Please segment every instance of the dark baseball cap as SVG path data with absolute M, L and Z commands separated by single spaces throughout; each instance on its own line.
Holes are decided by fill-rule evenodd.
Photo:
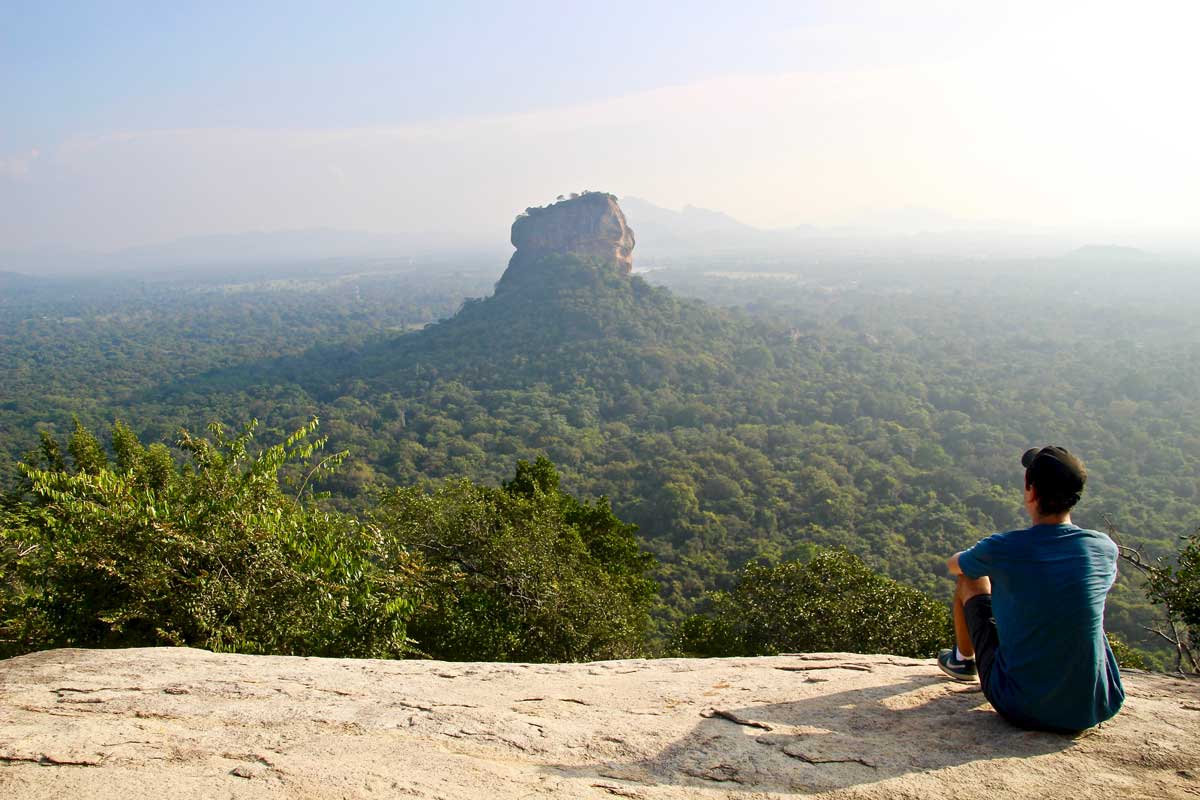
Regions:
M 1056 446 L 1046 446 L 1041 448 L 1031 448 L 1023 454 L 1021 462 L 1027 471 L 1027 480 L 1041 490 L 1048 490 L 1061 495 L 1081 495 L 1087 479 L 1087 472 L 1081 460 L 1062 447 Z

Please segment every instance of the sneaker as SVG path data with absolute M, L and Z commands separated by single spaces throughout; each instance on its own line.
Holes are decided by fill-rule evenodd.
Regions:
M 974 658 L 960 660 L 956 659 L 954 649 L 940 651 L 937 661 L 939 668 L 947 675 L 957 681 L 969 682 L 977 679 L 977 670 Z

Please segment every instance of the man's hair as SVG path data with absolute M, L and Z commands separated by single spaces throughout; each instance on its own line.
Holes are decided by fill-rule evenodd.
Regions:
M 1060 446 L 1049 446 L 1027 450 L 1022 458 L 1022 464 L 1026 467 L 1025 480 L 1026 487 L 1033 487 L 1036 493 L 1039 513 L 1045 516 L 1066 513 L 1079 502 L 1087 477 L 1087 472 L 1081 460 Z

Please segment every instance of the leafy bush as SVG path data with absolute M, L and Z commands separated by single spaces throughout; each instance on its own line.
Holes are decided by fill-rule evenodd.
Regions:
M 1127 668 L 1136 669 L 1148 669 L 1148 664 L 1145 655 L 1130 645 L 1119 635 L 1111 633 L 1106 633 L 1107 639 L 1119 666 L 1123 669 Z
M 294 498 L 282 493 L 277 475 L 288 464 L 306 463 L 322 448 L 325 439 L 309 440 L 317 425 L 315 419 L 279 444 L 251 454 L 254 422 L 230 439 L 219 425 L 210 426 L 212 440 L 183 433 L 178 443 L 188 462 L 177 467 L 165 446 L 143 448 L 131 431 L 118 422 L 112 429 L 114 464 L 94 435 L 78 424 L 67 445 L 74 469 L 70 469 L 55 440 L 45 436 L 36 466 L 22 465 L 24 496 L 10 500 L 1 522 L 5 557 L 0 563 L 3 597 L 0 646 L 7 655 L 49 647 L 183 645 L 249 653 L 390 657 L 406 652 L 405 620 L 413 608 L 403 589 L 412 567 L 401 552 L 384 555 L 378 533 L 347 517 L 319 510 L 302 488 Z M 345 455 L 337 454 L 309 468 L 308 475 L 332 469 Z
M 584 504 L 559 489 L 557 472 L 548 460 L 540 457 L 534 464 L 519 460 L 513 480 L 496 489 L 459 480 L 431 493 L 417 487 L 394 490 L 385 496 L 375 519 L 394 548 L 410 553 L 419 561 L 419 604 L 408 629 L 420 650 L 431 657 L 456 660 L 576 661 L 644 656 L 650 608 L 657 586 L 644 575 L 653 565 L 652 558 L 639 550 L 634 535 L 636 527 L 617 520 L 606 499 Z
M 1148 563 L 1137 549 L 1121 546 L 1122 558 L 1141 572 L 1146 582 L 1145 589 L 1148 599 L 1157 605 L 1165 618 L 1161 627 L 1148 629 L 1172 646 L 1175 671 L 1200 672 L 1200 530 L 1181 538 L 1182 544 L 1173 566 L 1164 558 Z M 1110 532 L 1115 536 L 1115 529 L 1110 527 Z
M 943 643 L 951 640 L 949 609 L 922 593 L 872 571 L 857 557 L 842 549 L 819 549 L 808 562 L 792 561 L 769 567 L 749 566 L 731 591 L 712 593 L 710 612 L 688 618 L 681 626 L 673 645 L 678 652 L 706 656 L 743 656 L 772 655 L 784 652 L 825 652 L 887 653 L 915 657 L 933 656 Z
M 1181 626 L 1186 629 L 1183 644 L 1193 670 L 1200 670 L 1200 595 L 1200 532 L 1184 537 L 1175 568 L 1163 567 L 1150 576 L 1148 594 L 1151 600 L 1171 609 L 1172 613 L 1177 615 Z

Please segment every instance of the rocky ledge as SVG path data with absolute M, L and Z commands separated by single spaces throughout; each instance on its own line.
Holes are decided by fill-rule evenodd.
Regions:
M 999 720 L 976 687 L 945 681 L 930 662 L 887 656 L 824 654 L 745 659 L 621 661 L 572 665 L 489 664 L 239 656 L 176 648 L 101 651 L 56 650 L 0 661 L 0 787 L 7 798 L 353 798 L 380 797 L 459 798 L 575 797 L 588 798 L 846 797 L 865 798 L 1160 798 L 1200 796 L 1200 684 L 1168 676 L 1129 672 L 1127 707 L 1112 722 L 1075 737 L 1020 731 Z

